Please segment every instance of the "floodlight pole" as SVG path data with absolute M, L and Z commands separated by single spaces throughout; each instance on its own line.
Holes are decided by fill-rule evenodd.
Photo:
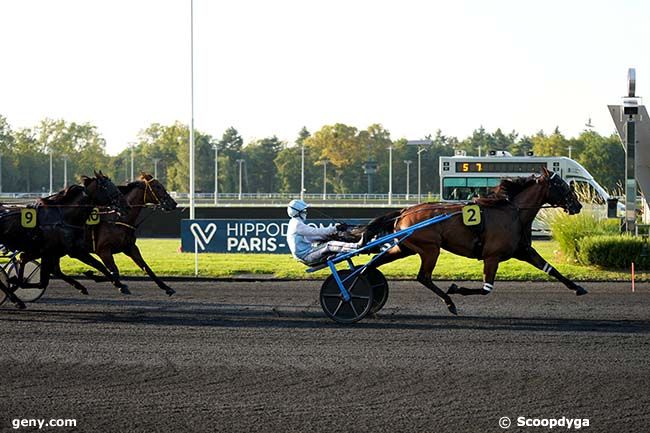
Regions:
M 189 128 L 189 209 L 189 217 L 191 220 L 195 219 L 195 148 L 194 125 L 194 44 L 193 31 L 194 27 L 193 22 L 193 0 L 191 0 L 190 3 L 190 94 L 191 116 Z
M 325 159 L 320 162 L 323 164 L 323 195 L 322 197 L 324 201 L 326 200 L 327 192 L 326 186 L 327 182 L 327 165 L 329 161 Z
M 236 160 L 239 165 L 239 190 L 238 199 L 241 200 L 242 200 L 242 164 L 246 161 L 242 159 L 237 159 L 239 160 Z
M 215 152 L 215 159 L 214 164 L 215 162 L 214 179 L 214 205 L 217 206 L 218 204 L 218 148 L 217 144 L 213 144 L 213 148 Z
M 305 148 L 304 143 L 301 143 L 301 180 L 300 195 L 300 199 L 303 200 L 304 198 L 305 184 L 304 180 L 305 176 Z
M 63 188 L 65 189 L 67 186 L 68 181 L 67 180 L 67 165 L 68 157 L 67 155 L 63 155 L 64 167 L 64 181 Z
M 52 195 L 53 193 L 53 153 L 51 149 L 50 148 L 49 157 L 49 194 Z
M 413 162 L 410 160 L 403 160 L 406 165 L 406 189 L 405 200 L 409 200 L 409 184 L 410 178 L 409 180 L 410 174 L 410 164 Z
M 388 205 L 392 205 L 392 155 L 393 147 L 392 145 L 388 147 L 389 153 L 389 178 L 388 197 Z

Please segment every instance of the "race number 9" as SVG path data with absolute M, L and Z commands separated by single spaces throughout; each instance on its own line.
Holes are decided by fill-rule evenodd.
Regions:
M 96 206 L 92 211 L 86 222 L 87 225 L 97 225 L 100 221 L 100 217 L 99 210 Z
M 25 228 L 35 228 L 36 226 L 37 218 L 36 209 L 29 208 L 21 209 L 21 226 Z
M 480 224 L 481 220 L 481 216 L 480 209 L 478 205 L 468 205 L 463 207 L 462 212 L 464 225 L 468 226 L 472 226 Z

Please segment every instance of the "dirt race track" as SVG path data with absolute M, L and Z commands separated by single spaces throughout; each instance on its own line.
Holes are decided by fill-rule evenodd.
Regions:
M 5 304 L 0 307 L 1 358 L 0 431 L 12 431 L 13 419 L 76 419 L 78 432 L 177 432 L 181 431 L 274 432 L 500 432 L 499 419 L 509 417 L 513 425 L 506 431 L 547 432 L 549 427 L 517 427 L 517 418 L 589 419 L 588 432 L 650 432 L 650 286 L 638 283 L 636 293 L 631 293 L 629 283 L 584 283 L 590 294 L 579 298 L 556 283 L 497 283 L 494 293 L 487 297 L 455 297 L 460 315 L 453 318 L 432 293 L 412 282 L 391 282 L 390 300 L 378 316 L 350 326 L 337 325 L 324 316 L 317 301 L 320 282 L 263 281 L 259 282 L 171 282 L 179 293 L 170 299 L 149 282 L 131 281 L 133 295 L 126 297 L 106 286 L 87 282 L 91 295 L 85 297 L 55 281 L 41 301 L 20 312 Z M 49 428 L 41 431 L 72 431 L 64 428 Z M 566 431 L 568 427 L 556 427 L 551 431 Z

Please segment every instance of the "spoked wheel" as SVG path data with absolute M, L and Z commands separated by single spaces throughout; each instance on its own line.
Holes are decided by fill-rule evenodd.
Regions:
M 0 281 L 4 286 L 5 288 L 9 288 L 8 278 L 6 273 L 2 267 L 0 267 Z M 6 294 L 2 291 L 0 289 L 0 305 L 4 303 L 7 298 Z
M 364 274 L 371 286 L 373 293 L 372 305 L 369 313 L 374 314 L 381 310 L 387 302 L 389 293 L 388 283 L 382 272 L 377 269 L 370 269 Z
M 41 267 L 39 261 L 30 261 L 25 263 L 23 279 L 23 284 L 33 285 L 40 283 L 40 271 Z M 15 289 L 15 293 L 18 298 L 24 302 L 35 302 L 42 297 L 46 289 L 39 286 L 40 287 L 19 287 Z M 8 274 L 9 278 L 18 276 L 18 269 L 19 263 L 15 262 L 9 267 Z
M 324 282 L 321 288 L 320 297 L 321 306 L 326 315 L 337 322 L 347 324 L 357 322 L 367 315 L 372 306 L 373 298 L 373 291 L 366 277 L 362 275 L 358 275 L 354 278 L 346 279 L 352 272 L 351 270 L 342 270 L 337 272 L 344 285 L 344 286 L 351 296 L 350 300 L 346 302 L 343 297 L 333 275 L 330 275 Z

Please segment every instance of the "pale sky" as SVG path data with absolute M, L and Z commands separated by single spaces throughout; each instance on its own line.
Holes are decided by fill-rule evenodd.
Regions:
M 626 90 L 627 68 L 637 68 L 637 95 L 649 97 L 650 81 L 650 1 L 554 1 L 274 0 L 194 0 L 194 60 L 195 128 L 217 137 L 233 125 L 247 141 L 274 135 L 292 143 L 303 125 L 312 132 L 339 121 L 362 129 L 379 122 L 396 138 L 418 139 L 439 129 L 445 134 L 465 138 L 477 127 L 532 134 L 542 129 L 550 133 L 557 125 L 566 136 L 577 136 L 589 118 L 602 135 L 615 130 L 605 106 L 619 103 Z M 188 123 L 190 118 L 190 0 L 0 0 L 0 111 L 14 129 L 35 126 L 43 117 L 93 123 L 107 141 L 108 152 L 114 154 L 135 140 L 138 132 L 154 122 L 169 124 L 177 120 Z

